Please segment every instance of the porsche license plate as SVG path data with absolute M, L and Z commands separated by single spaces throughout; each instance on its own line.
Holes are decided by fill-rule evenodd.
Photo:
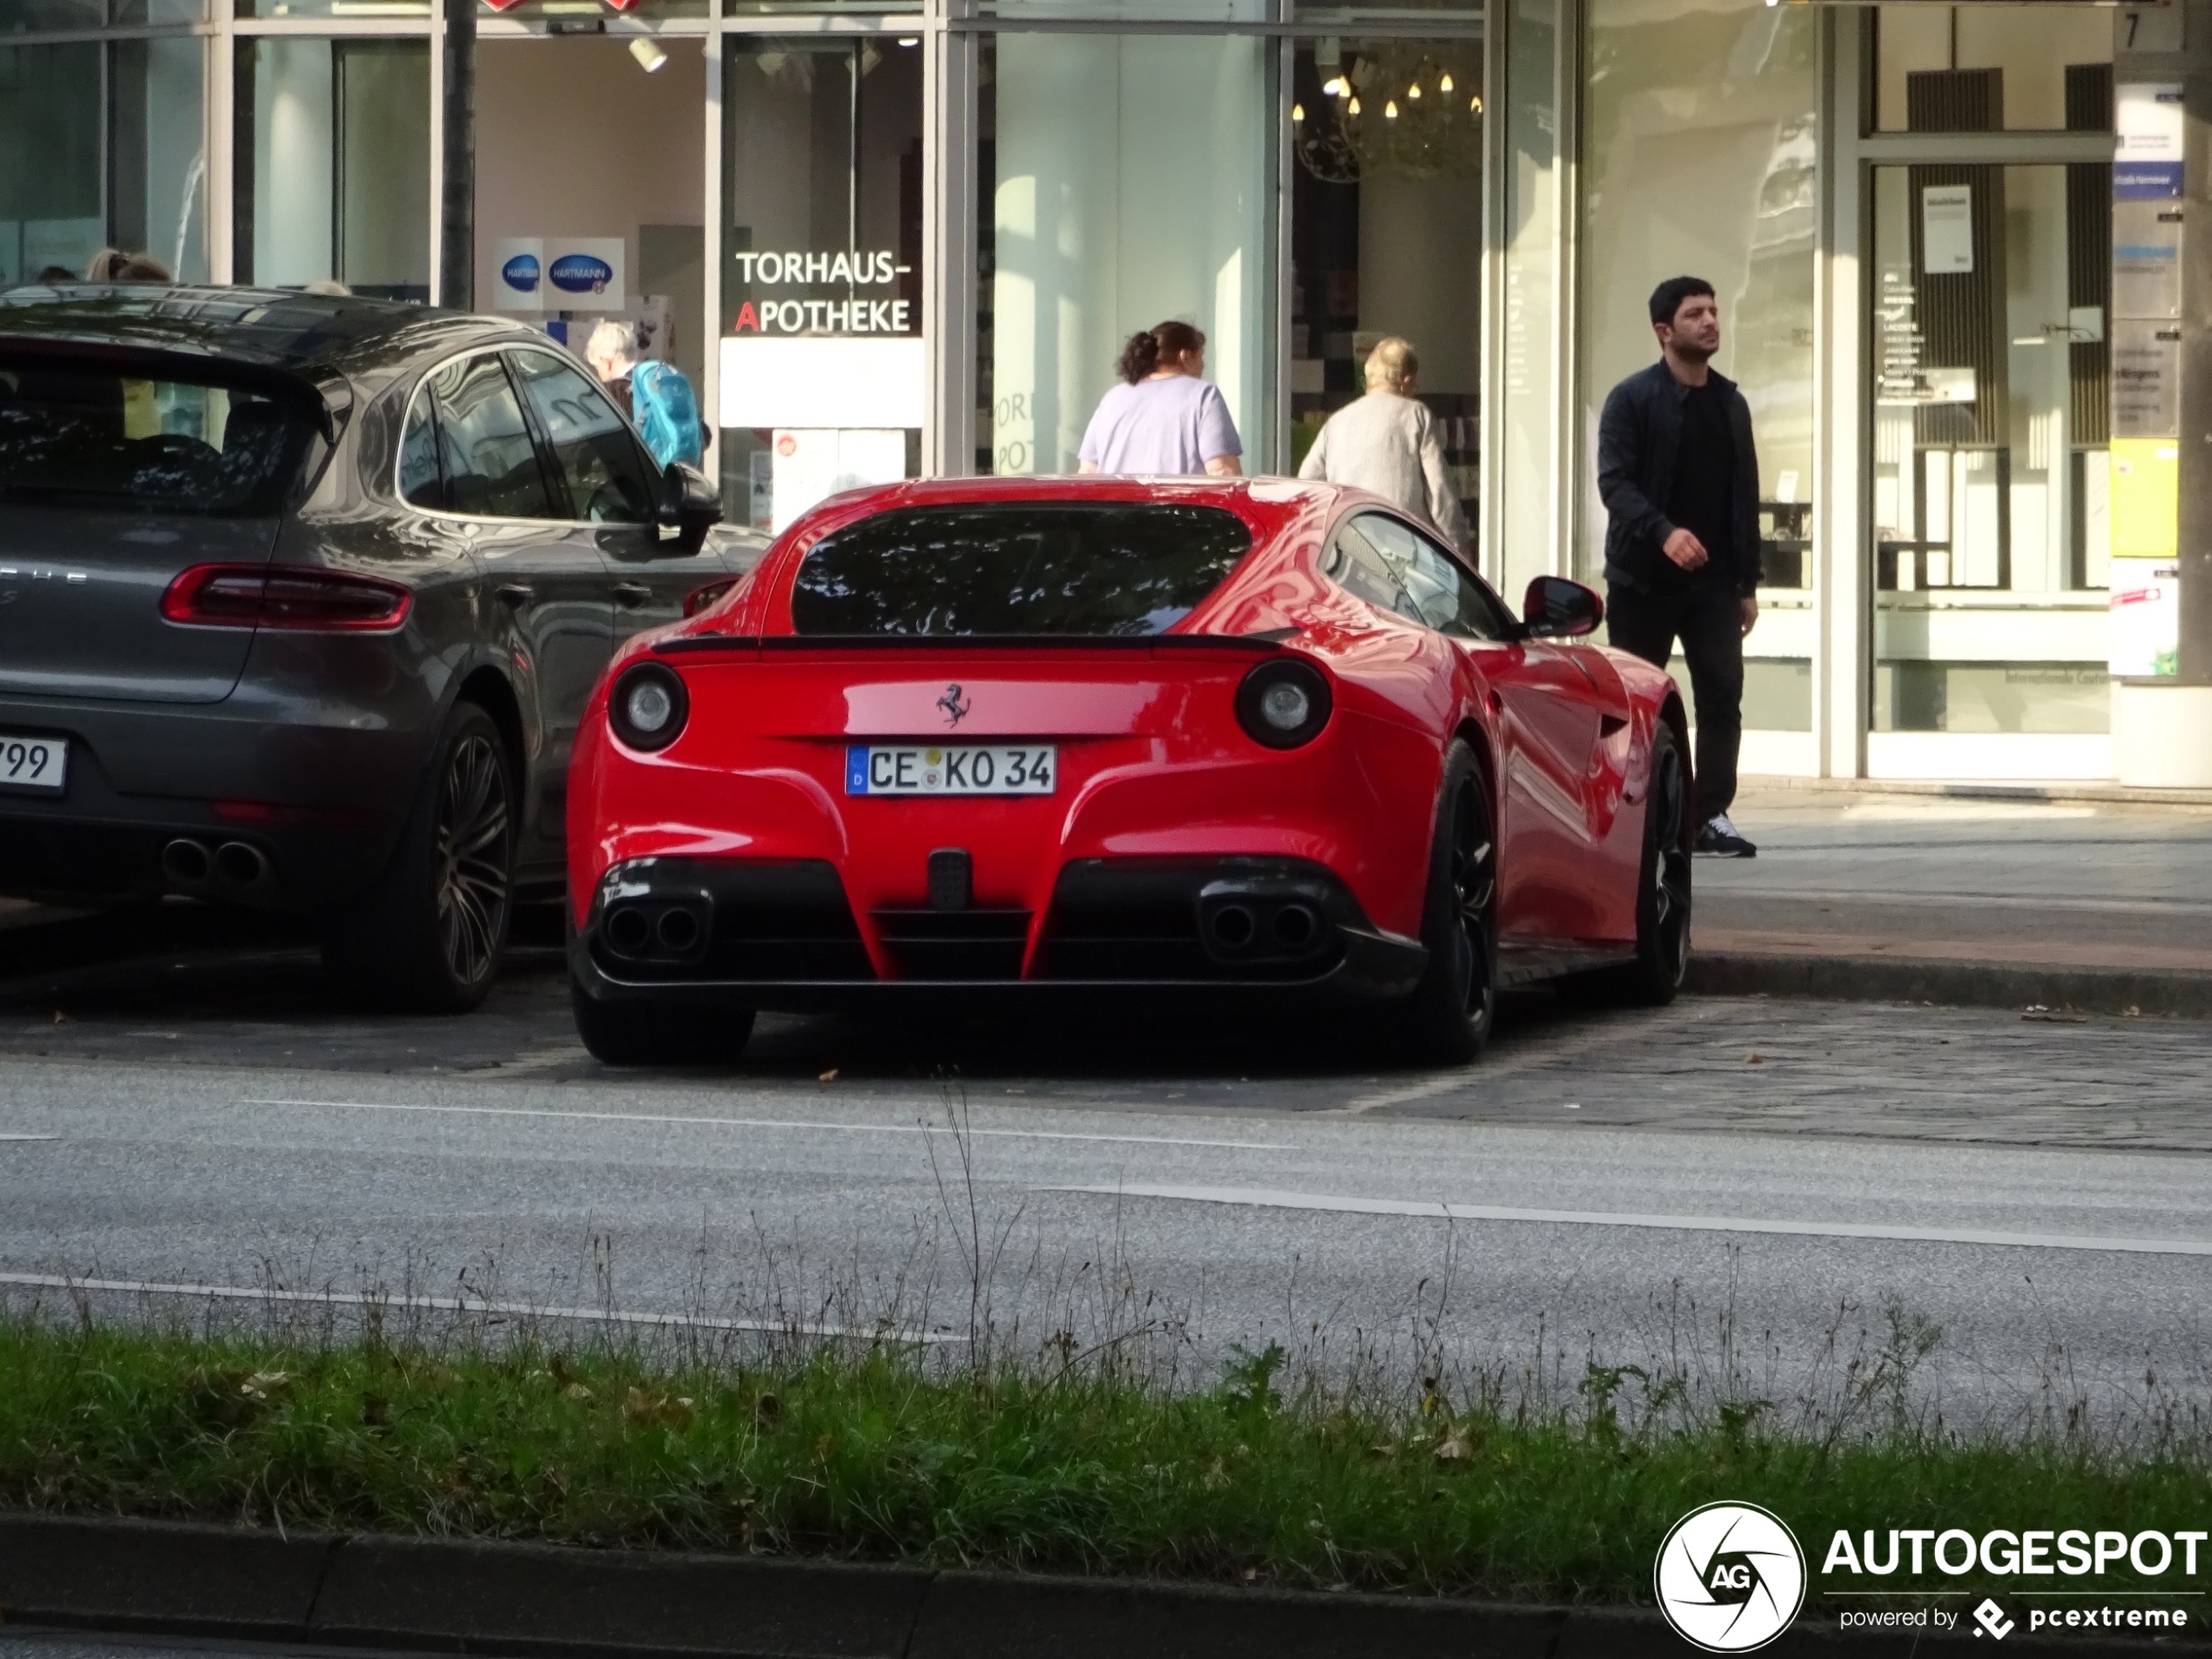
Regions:
M 847 750 L 846 789 L 847 795 L 1043 795 L 1054 792 L 1057 767 L 1056 747 L 1049 745 L 854 745 Z
M 64 788 L 69 745 L 66 739 L 19 735 L 0 732 L 0 786 L 58 792 Z

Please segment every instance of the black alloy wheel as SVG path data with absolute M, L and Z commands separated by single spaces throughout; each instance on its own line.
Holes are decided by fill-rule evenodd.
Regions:
M 455 705 L 438 737 L 424 780 L 386 870 L 362 894 L 323 919 L 323 954 L 326 968 L 352 1000 L 369 1005 L 426 1012 L 461 1013 L 480 1005 L 494 982 L 509 931 L 516 841 L 516 775 L 511 757 L 496 725 L 482 707 L 465 701 Z
M 1395 1014 L 1393 1047 L 1404 1058 L 1420 1064 L 1464 1065 L 1480 1055 L 1492 1031 L 1498 996 L 1496 917 L 1498 850 L 1487 779 L 1466 743 L 1455 741 L 1447 754 L 1425 907 L 1422 941 L 1429 952 L 1428 966 L 1419 986 Z
M 489 983 L 508 931 L 513 834 L 507 773 L 496 737 L 472 731 L 451 748 L 441 786 L 435 833 L 439 931 L 446 970 L 456 985 Z
M 1689 951 L 1692 903 L 1691 874 L 1694 833 L 1689 826 L 1689 783 L 1680 746 L 1670 728 L 1661 724 L 1656 732 L 1647 813 L 1646 850 L 1638 918 L 1639 968 L 1649 959 L 1649 1001 L 1670 1001 L 1686 975 Z

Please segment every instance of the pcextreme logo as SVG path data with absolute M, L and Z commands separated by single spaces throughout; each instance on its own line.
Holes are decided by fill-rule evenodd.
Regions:
M 1670 1626 L 1687 1641 L 1707 1652 L 1732 1654 L 1752 1651 L 1774 1641 L 1791 1625 L 1804 1604 L 1807 1579 L 1804 1556 L 1793 1534 L 1781 1518 L 1757 1506 L 1722 1501 L 1696 1508 L 1677 1521 L 1661 1545 L 1655 1572 L 1656 1597 Z

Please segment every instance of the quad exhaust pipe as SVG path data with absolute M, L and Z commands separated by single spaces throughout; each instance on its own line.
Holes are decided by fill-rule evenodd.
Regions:
M 233 840 L 212 845 L 193 837 L 179 837 L 168 842 L 161 853 L 160 866 L 165 883 L 172 890 L 193 894 L 240 898 L 259 897 L 273 884 L 273 869 L 265 852 L 252 843 Z

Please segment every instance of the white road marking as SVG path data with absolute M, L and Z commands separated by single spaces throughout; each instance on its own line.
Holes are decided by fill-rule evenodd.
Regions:
M 859 1328 L 795 1320 L 753 1319 L 687 1314 L 623 1312 L 597 1308 L 432 1296 L 398 1297 L 375 1293 L 104 1278 L 0 1271 L 0 1285 L 92 1292 L 108 1292 L 305 1305 L 375 1306 L 388 1312 L 422 1309 L 463 1313 L 592 1321 L 643 1326 L 664 1326 L 876 1339 L 883 1334 L 873 1327 Z M 929 1344 L 965 1342 L 966 1337 L 953 1333 L 894 1332 L 893 1339 Z
M 241 1104 L 437 1114 L 480 1115 L 622 1123 L 653 1123 L 696 1126 L 834 1130 L 894 1134 L 955 1133 L 948 1127 L 927 1124 L 891 1124 L 823 1121 L 718 1117 L 558 1109 L 287 1099 L 247 1098 Z M 1241 1150 L 1297 1150 L 1290 1143 L 1139 1136 L 976 1128 L 961 1131 L 976 1136 L 1095 1143 L 1131 1143 Z
M 44 1134 L 0 1132 L 0 1142 L 49 1142 L 57 1139 L 57 1136 Z
M 2020 1233 L 1993 1231 L 1739 1217 L 1568 1211 L 1312 1194 L 1258 1188 L 1196 1187 L 1125 1184 L 1049 1187 L 1045 1190 L 1367 1215 L 1857 1238 L 2097 1251 L 2212 1256 L 2212 1242 Z

